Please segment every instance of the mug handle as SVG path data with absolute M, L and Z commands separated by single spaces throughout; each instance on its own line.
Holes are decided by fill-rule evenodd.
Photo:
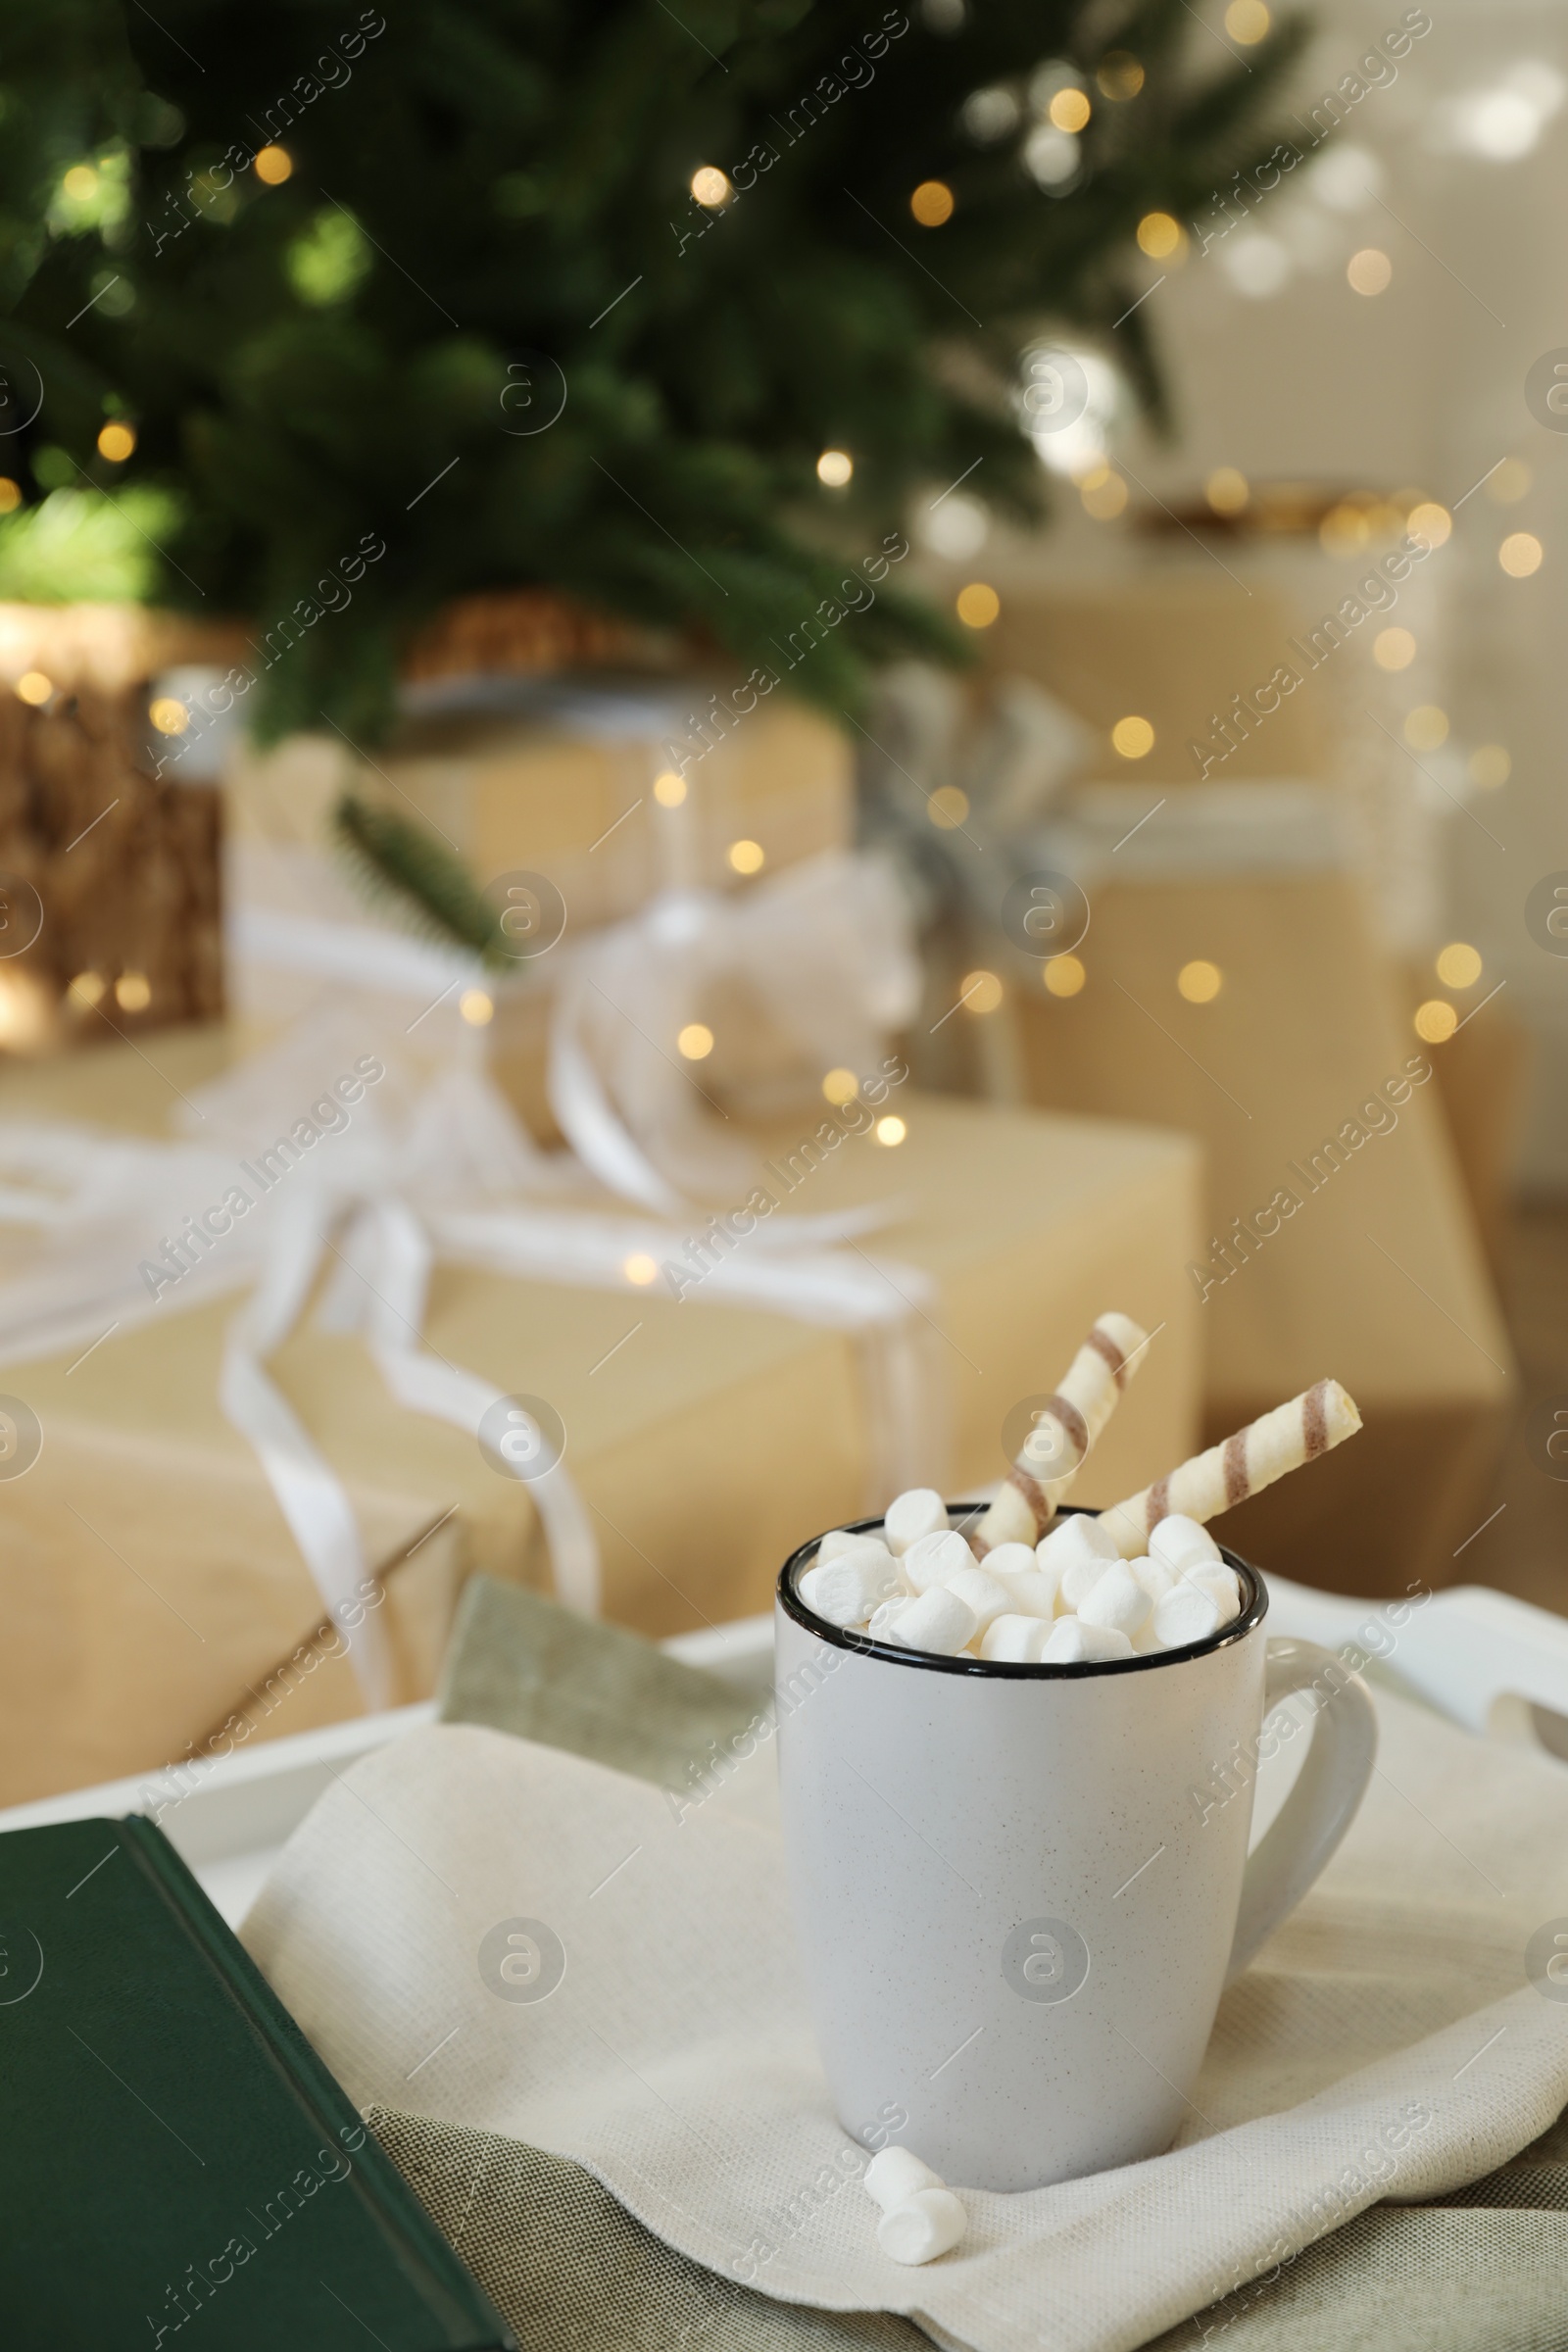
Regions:
M 1294 1639 L 1273 1639 L 1267 1642 L 1264 1715 L 1293 1692 L 1311 1689 L 1319 1694 L 1308 1752 L 1284 1806 L 1246 1865 L 1237 1929 L 1225 1982 L 1232 1982 L 1315 1881 L 1348 1831 L 1368 1786 L 1377 1748 L 1377 1721 L 1364 1682 L 1339 1659 L 1312 1642 Z

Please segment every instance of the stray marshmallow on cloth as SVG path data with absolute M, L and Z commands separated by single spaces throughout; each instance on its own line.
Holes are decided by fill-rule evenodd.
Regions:
M 968 2221 L 962 2204 L 935 2173 L 908 2150 L 894 2143 L 873 2157 L 862 2178 L 863 2185 L 884 2215 L 877 2228 L 878 2245 L 893 2259 L 906 2265 L 924 2264 L 954 2249 L 963 2237 Z

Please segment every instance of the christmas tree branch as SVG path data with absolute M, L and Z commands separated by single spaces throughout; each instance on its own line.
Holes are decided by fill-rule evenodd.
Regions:
M 492 967 L 510 966 L 513 960 L 504 954 L 495 912 L 458 858 L 428 828 L 346 792 L 333 812 L 334 841 L 366 896 L 383 905 L 389 902 L 424 935 L 470 951 Z

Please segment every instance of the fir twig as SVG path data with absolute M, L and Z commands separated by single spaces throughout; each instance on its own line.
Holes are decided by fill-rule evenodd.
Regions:
M 426 827 L 346 792 L 334 808 L 333 829 L 336 844 L 366 896 L 383 904 L 389 902 L 424 935 L 470 951 L 494 967 L 506 962 L 494 910 L 475 885 L 462 861 Z

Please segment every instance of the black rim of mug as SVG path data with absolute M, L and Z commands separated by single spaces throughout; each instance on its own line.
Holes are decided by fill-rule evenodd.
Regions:
M 806 1607 L 795 1588 L 798 1577 L 811 1562 L 824 1535 L 815 1536 L 798 1548 L 783 1565 L 777 1584 L 778 1603 L 792 1620 L 817 1639 L 833 1646 L 906 1668 L 1003 1680 L 1049 1681 L 1136 1673 L 1187 1662 L 1217 1652 L 1248 1637 L 1260 1625 L 1268 1609 L 1268 1593 L 1260 1571 L 1227 1546 L 1220 1545 L 1222 1557 L 1240 1578 L 1246 1599 L 1241 1613 L 1231 1624 L 1201 1641 L 1146 1656 L 1101 1661 L 1018 1663 L 916 1651 L 871 1639 L 866 1633 L 832 1626 Z M 949 1503 L 950 1526 L 962 1529 L 982 1516 L 987 1503 Z M 878 1515 L 848 1524 L 844 1532 L 872 1535 L 883 1529 L 883 1518 Z M 1058 1515 L 1099 1516 L 1095 1509 L 1067 1504 Z

